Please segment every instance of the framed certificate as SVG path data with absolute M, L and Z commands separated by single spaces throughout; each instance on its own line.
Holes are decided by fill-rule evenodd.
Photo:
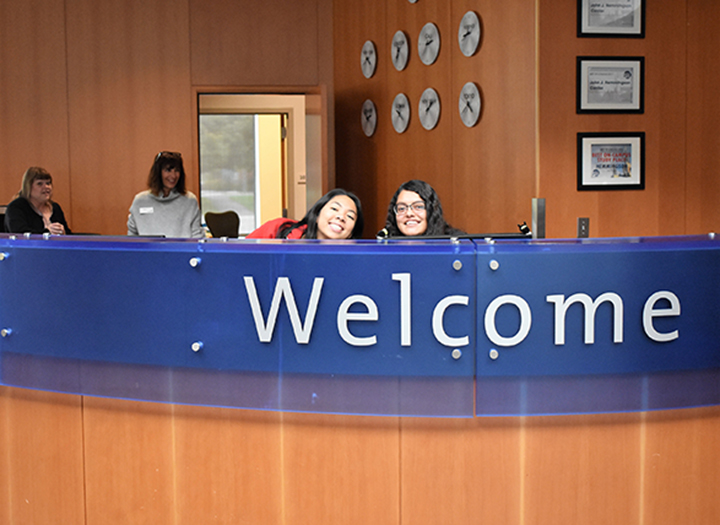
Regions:
M 577 37 L 610 37 L 645 38 L 645 0 L 615 0 L 609 1 L 587 0 L 578 0 L 577 15 Z
M 577 113 L 644 113 L 644 57 L 582 57 L 577 57 Z
M 577 191 L 600 190 L 641 190 L 645 188 L 645 171 L 644 160 L 645 132 L 619 132 L 615 133 L 577 133 L 577 159 L 578 163 L 577 186 Z

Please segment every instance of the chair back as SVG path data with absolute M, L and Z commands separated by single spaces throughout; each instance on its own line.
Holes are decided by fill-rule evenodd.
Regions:
M 222 237 L 237 238 L 239 234 L 240 219 L 237 213 L 233 210 L 229 211 L 216 213 L 217 212 L 207 212 L 205 215 L 205 221 L 213 237 L 217 238 Z

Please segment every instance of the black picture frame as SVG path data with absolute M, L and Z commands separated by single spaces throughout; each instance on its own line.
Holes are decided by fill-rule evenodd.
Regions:
M 576 113 L 644 113 L 645 57 L 639 56 L 619 57 L 615 56 L 578 56 L 576 60 Z
M 592 133 L 577 133 L 577 191 L 626 190 L 645 190 L 645 132 L 592 132 Z
M 578 0 L 577 7 L 577 36 L 585 38 L 645 38 L 645 13 L 646 9 L 645 0 L 618 0 L 611 2 L 599 2 L 595 0 Z

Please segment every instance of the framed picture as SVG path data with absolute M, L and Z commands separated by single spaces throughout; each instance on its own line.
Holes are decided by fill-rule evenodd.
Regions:
M 610 37 L 645 38 L 645 0 L 614 0 L 610 2 L 603 2 L 596 0 L 578 0 L 577 15 L 577 37 Z
M 577 133 L 577 160 L 578 164 L 577 181 L 577 191 L 600 190 L 643 190 L 645 186 L 645 169 L 644 162 L 645 132 L 618 132 L 616 133 Z
M 644 57 L 597 57 L 579 56 L 577 60 L 577 98 L 576 103 L 577 113 L 644 113 Z

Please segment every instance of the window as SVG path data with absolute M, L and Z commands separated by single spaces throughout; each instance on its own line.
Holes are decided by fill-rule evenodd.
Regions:
M 221 212 L 231 210 L 236 211 L 240 218 L 240 234 L 247 234 L 256 228 L 256 165 L 255 116 L 244 114 L 200 114 L 199 121 L 200 166 L 201 208 L 203 212 Z

